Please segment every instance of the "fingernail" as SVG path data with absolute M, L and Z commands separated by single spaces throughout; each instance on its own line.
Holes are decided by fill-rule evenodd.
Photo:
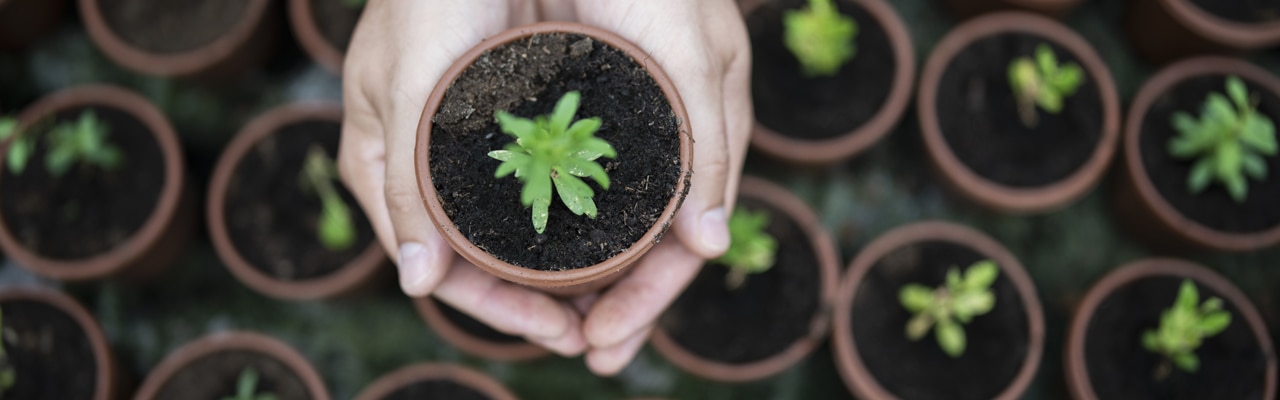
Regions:
M 414 242 L 406 242 L 399 247 L 397 263 L 400 276 L 400 283 L 403 291 L 412 296 L 419 296 L 426 295 L 421 288 L 423 282 L 426 278 L 427 267 L 426 263 L 428 254 L 427 248 L 422 244 Z
M 724 207 L 718 207 L 701 214 L 700 221 L 701 241 L 705 249 L 709 253 L 720 254 L 727 250 L 730 244 L 730 240 Z

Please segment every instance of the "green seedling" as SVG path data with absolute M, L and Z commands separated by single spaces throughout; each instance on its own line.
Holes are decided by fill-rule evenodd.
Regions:
M 4 394 L 13 387 L 16 382 L 17 373 L 14 366 L 8 357 L 7 352 L 4 348 L 3 343 L 0 343 L 0 398 L 5 398 Z M 2 314 L 0 314 L 0 337 L 2 342 L 7 342 L 10 335 L 8 331 L 4 328 Z
M 962 324 L 967 324 L 975 317 L 985 314 L 992 310 L 995 304 L 995 296 L 990 291 L 990 287 L 997 277 L 999 269 L 996 263 L 990 260 L 983 260 L 972 265 L 963 274 L 954 266 L 947 271 L 945 284 L 936 288 L 930 288 L 917 284 L 907 284 L 900 289 L 899 300 L 903 307 L 914 315 L 906 324 L 905 336 L 913 341 L 921 339 L 933 328 L 940 348 L 951 357 L 958 358 L 964 353 L 966 345 L 966 337 Z
M 85 111 L 76 121 L 58 123 L 48 133 L 46 139 L 49 145 L 45 159 L 46 170 L 54 177 L 60 177 L 78 164 L 93 166 L 108 170 L 114 170 L 124 162 L 124 155 L 118 147 L 107 142 L 106 138 L 110 132 L 108 126 L 97 118 L 93 111 Z M 16 131 L 17 123 L 13 118 L 0 118 L 0 140 L 13 139 L 6 157 L 7 163 L 6 168 L 16 175 L 23 172 L 36 150 L 36 137 Z
M 0 117 L 0 143 L 13 138 L 6 157 L 6 168 L 16 175 L 21 174 L 25 167 L 34 150 L 34 142 L 29 135 L 17 135 L 17 121 L 14 117 Z
M 322 210 L 317 223 L 317 238 L 323 246 L 331 251 L 343 251 L 355 243 L 355 232 L 353 220 L 348 205 L 336 189 L 333 183 L 338 177 L 336 165 L 319 144 L 313 144 L 309 149 L 302 172 L 299 177 L 299 183 L 305 192 L 315 193 L 321 201 Z
M 832 0 L 809 0 L 807 9 L 801 10 L 788 10 L 783 17 L 785 46 L 796 56 L 805 74 L 814 77 L 835 75 L 843 64 L 854 57 L 856 53 L 855 38 L 858 32 L 858 25 L 853 19 L 840 14 Z
M 580 178 L 592 178 L 603 189 L 609 189 L 610 180 L 605 170 L 595 160 L 601 157 L 616 158 L 616 152 L 610 144 L 594 135 L 603 122 L 597 117 L 573 121 L 580 99 L 579 92 L 572 91 L 565 94 L 556 104 L 551 116 L 538 116 L 532 120 L 515 116 L 505 111 L 497 111 L 495 117 L 503 132 L 516 139 L 502 150 L 491 151 L 487 155 L 502 162 L 495 171 L 495 177 L 501 178 L 513 173 L 523 184 L 521 202 L 526 207 L 532 207 L 532 223 L 537 234 L 543 233 L 546 227 L 553 185 L 561 200 L 575 215 L 586 215 L 594 220 L 598 212 L 593 199 L 595 191 Z
M 1025 127 L 1035 127 L 1038 123 L 1037 106 L 1048 113 L 1057 114 L 1061 111 L 1065 99 L 1074 94 L 1084 79 L 1084 73 L 1080 66 L 1073 62 L 1060 65 L 1051 47 L 1046 44 L 1041 44 L 1036 47 L 1035 59 L 1025 56 L 1016 58 L 1008 65 L 1008 79 L 1017 103 L 1019 115 Z
M 1193 195 L 1206 189 L 1213 180 L 1224 185 L 1232 199 L 1239 203 L 1245 201 L 1248 190 L 1246 176 L 1260 181 L 1267 177 L 1267 163 L 1263 156 L 1276 156 L 1277 148 L 1274 123 L 1267 116 L 1257 111 L 1258 96 L 1250 97 L 1242 80 L 1232 75 L 1226 81 L 1226 95 L 1215 92 L 1208 95 L 1203 105 L 1199 121 L 1186 112 L 1177 112 L 1172 116 L 1171 123 L 1179 134 L 1169 141 L 1168 153 L 1177 159 L 1195 159 L 1187 180 L 1188 189 Z
M 238 377 L 235 396 L 223 397 L 222 400 L 277 400 L 278 396 L 272 393 L 257 393 L 258 374 L 256 370 L 250 367 L 243 370 Z
M 769 223 L 769 214 L 763 211 L 756 213 L 752 213 L 743 209 L 735 209 L 729 221 L 730 245 L 728 249 L 713 262 L 729 267 L 729 272 L 726 276 L 726 287 L 734 291 L 743 284 L 749 274 L 757 274 L 765 272 L 773 266 L 777 249 L 777 241 L 765 231 Z
M 1171 365 L 1189 373 L 1197 372 L 1200 362 L 1194 351 L 1202 344 L 1204 339 L 1218 334 L 1227 328 L 1231 321 L 1231 314 L 1223 309 L 1221 299 L 1213 297 L 1200 304 L 1196 286 L 1189 280 L 1183 280 L 1173 305 L 1161 314 L 1160 324 L 1157 328 L 1144 331 L 1141 339 L 1143 347 L 1152 352 L 1162 355 L 1164 359 L 1155 372 L 1156 380 L 1163 380 L 1170 373 Z
M 363 8 L 368 0 L 341 0 L 341 3 L 346 7 L 352 9 L 356 9 Z

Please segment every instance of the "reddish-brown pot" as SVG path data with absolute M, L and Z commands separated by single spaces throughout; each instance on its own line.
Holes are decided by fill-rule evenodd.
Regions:
M 289 0 L 289 18 L 292 29 L 300 44 L 310 57 L 323 67 L 334 73 L 341 74 L 344 56 L 344 51 L 334 45 L 322 34 L 315 18 L 311 0 Z
M 1139 144 L 1143 121 L 1154 101 L 1183 81 L 1194 77 L 1208 75 L 1234 75 L 1265 88 L 1280 97 L 1280 80 L 1266 71 L 1241 60 L 1216 57 L 1201 57 L 1183 61 L 1166 67 L 1146 82 L 1134 98 L 1125 122 L 1125 131 L 1118 179 L 1114 179 L 1113 212 L 1126 230 L 1152 246 L 1172 250 L 1185 250 L 1189 247 L 1225 251 L 1246 251 L 1264 248 L 1280 243 L 1280 224 L 1262 231 L 1245 233 L 1217 230 L 1204 225 L 1184 215 L 1176 209 L 1161 195 L 1152 182 L 1142 160 Z
M 118 398 L 121 388 L 119 382 L 120 372 L 117 368 L 112 351 L 107 340 L 96 319 L 81 305 L 74 299 L 64 293 L 49 289 L 11 287 L 0 291 L 0 303 L 18 301 L 27 301 L 44 303 L 64 313 L 74 321 L 85 335 L 94 355 L 94 362 L 97 373 L 95 379 L 92 400 L 108 400 Z
M 945 183 L 966 198 L 982 206 L 1006 213 L 1040 213 L 1062 208 L 1086 195 L 1100 180 L 1111 160 L 1119 133 L 1121 116 L 1119 99 L 1109 70 L 1096 52 L 1083 37 L 1055 20 L 1024 12 L 1001 12 L 976 18 L 957 27 L 945 36 L 934 49 L 924 67 L 919 88 L 917 110 L 925 146 L 935 169 Z M 986 37 L 1011 33 L 1021 33 L 1041 37 L 1066 49 L 1078 58 L 1087 76 L 1086 84 L 1097 83 L 1103 115 L 1102 134 L 1087 161 L 1066 178 L 1044 186 L 1025 188 L 1008 186 L 981 176 L 964 163 L 947 144 L 935 105 L 938 101 L 938 87 L 949 63 L 968 46 Z
M 1136 53 L 1147 60 L 1158 63 L 1170 62 L 1189 55 L 1211 53 L 1230 53 L 1255 50 L 1280 44 L 1280 19 L 1264 23 L 1247 24 L 1224 19 L 1203 10 L 1188 0 L 1129 0 L 1125 17 L 1125 24 Z
M 320 376 L 310 362 L 296 350 L 287 344 L 275 338 L 258 333 L 245 331 L 230 331 L 210 334 L 187 343 L 173 351 L 151 370 L 134 397 L 135 400 L 154 400 L 168 381 L 182 369 L 204 357 L 221 352 L 248 352 L 257 353 L 274 359 L 282 363 L 300 379 L 313 400 L 329 400 L 330 396 Z
M 485 40 L 462 55 L 444 74 L 428 99 L 418 126 L 415 159 L 419 190 L 427 211 L 435 227 L 458 254 L 482 269 L 502 279 L 560 295 L 580 294 L 599 289 L 617 280 L 660 239 L 673 220 L 688 190 L 689 180 L 692 173 L 693 141 L 688 125 L 688 114 L 675 86 L 658 63 L 652 62 L 649 55 L 633 43 L 611 32 L 583 24 L 563 22 L 544 22 L 509 29 Z M 620 254 L 598 264 L 564 271 L 543 271 L 512 265 L 489 254 L 472 243 L 460 233 L 443 209 L 431 177 L 429 151 L 433 118 L 451 84 L 486 51 L 510 42 L 534 35 L 555 32 L 585 35 L 619 50 L 628 55 L 647 71 L 661 89 L 680 123 L 680 175 L 674 192 L 658 219 L 641 238 Z
M 227 194 L 234 173 L 243 158 L 263 139 L 277 132 L 280 128 L 303 121 L 327 121 L 342 123 L 342 109 L 338 104 L 299 103 L 279 107 L 267 112 L 248 123 L 227 146 L 216 164 L 210 184 L 206 206 L 207 223 L 216 253 L 236 278 L 253 289 L 276 298 L 295 300 L 305 300 L 327 298 L 351 293 L 364 288 L 374 280 L 386 260 L 385 252 L 376 240 L 372 241 L 363 252 L 340 269 L 319 278 L 292 281 L 277 279 L 254 267 L 234 246 L 226 221 Z
M 361 400 L 380 400 L 400 389 L 420 381 L 431 381 L 448 380 L 472 389 L 493 400 L 517 400 L 516 396 L 495 379 L 489 376 L 469 368 L 453 364 L 435 363 L 420 363 L 404 367 L 378 379 L 361 391 L 354 399 Z
M 445 341 L 467 353 L 488 359 L 509 362 L 525 361 L 540 358 L 550 354 L 549 350 L 526 341 L 510 343 L 493 341 L 479 336 L 474 335 L 460 327 L 447 317 L 431 297 L 418 297 L 413 299 L 414 306 L 418 313 L 427 323 L 433 331 L 442 337 Z
M 81 17 L 91 40 L 111 59 L 122 66 L 140 73 L 169 77 L 192 78 L 218 78 L 236 74 L 264 60 L 273 46 L 277 31 L 276 18 L 280 4 L 272 0 L 251 0 L 238 24 L 219 38 L 201 47 L 183 52 L 167 54 L 153 53 L 137 47 L 123 39 L 107 22 L 103 15 L 100 0 L 78 0 Z
M 1044 343 L 1044 316 L 1034 285 L 1025 269 L 1013 254 L 998 242 L 982 233 L 971 228 L 947 222 L 926 221 L 897 228 L 882 235 L 863 248 L 850 264 L 839 286 L 835 308 L 833 353 L 841 377 L 856 397 L 881 399 L 897 397 L 876 380 L 862 360 L 854 340 L 851 324 L 856 322 L 856 317 L 851 315 L 854 301 L 859 295 L 858 290 L 866 274 L 884 257 L 897 249 L 910 244 L 934 241 L 948 242 L 967 247 L 997 263 L 1003 275 L 1014 285 L 1027 315 L 1029 340 L 1027 352 L 1021 367 L 1008 385 L 996 398 L 1011 399 L 1020 397 L 1031 383 L 1042 355 Z M 902 330 L 898 326 L 883 329 Z M 876 346 L 873 342 L 862 346 Z
M 1082 0 L 945 0 L 946 6 L 958 17 L 962 19 L 971 18 L 983 14 L 997 11 L 1014 10 L 1034 12 L 1056 18 L 1060 18 L 1064 16 L 1080 4 Z
M 1226 302 L 1235 306 L 1239 313 L 1233 316 L 1232 323 L 1246 323 L 1267 355 L 1265 393 L 1261 398 L 1275 398 L 1277 365 L 1271 340 L 1261 316 L 1245 295 L 1226 278 L 1202 266 L 1183 260 L 1168 258 L 1149 258 L 1131 262 L 1122 266 L 1105 276 L 1087 292 L 1070 323 L 1065 350 L 1064 360 L 1067 383 L 1073 397 L 1079 399 L 1097 399 L 1087 371 L 1085 356 L 1085 340 L 1089 322 L 1103 301 L 1115 291 L 1133 282 L 1146 278 L 1168 276 L 1189 279 L 1214 291 Z
M 19 119 L 19 131 L 46 117 L 67 109 L 94 106 L 112 108 L 129 114 L 142 123 L 153 136 L 164 158 L 165 174 L 164 181 L 155 209 L 131 238 L 111 250 L 86 259 L 72 260 L 53 259 L 35 252 L 20 243 L 4 221 L 4 216 L 0 212 L 0 247 L 8 257 L 37 274 L 55 279 L 76 281 L 118 277 L 141 280 L 153 277 L 171 265 L 181 254 L 192 234 L 196 218 L 195 198 L 185 173 L 185 163 L 181 146 L 172 126 L 162 112 L 140 95 L 118 87 L 102 85 L 89 85 L 64 90 L 45 97 L 23 111 Z M 0 155 L 1 160 L 9 147 L 5 144 Z M 6 175 L 0 165 L 0 181 Z
M 11 50 L 20 50 L 25 48 L 35 41 L 56 29 L 60 24 L 65 8 L 65 0 L 0 0 L 0 49 Z
M 829 309 L 835 300 L 837 281 L 839 277 L 839 255 L 832 240 L 814 213 L 805 202 L 784 188 L 759 178 L 744 176 L 739 187 L 739 197 L 758 200 L 786 216 L 790 220 L 812 240 L 811 247 L 819 264 L 812 266 L 819 270 L 819 309 L 810 322 L 807 336 L 800 338 L 784 350 L 770 357 L 748 364 L 733 364 L 701 357 L 676 342 L 661 326 L 653 331 L 651 342 L 655 349 L 674 364 L 683 369 L 701 377 L 726 382 L 744 382 L 762 379 L 784 371 L 811 353 L 825 338 L 829 331 L 830 314 L 824 311 Z M 717 265 L 707 268 L 722 268 Z

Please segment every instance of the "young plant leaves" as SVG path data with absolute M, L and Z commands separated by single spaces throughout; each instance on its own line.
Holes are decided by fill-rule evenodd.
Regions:
M 939 346 L 944 352 L 952 357 L 961 357 L 966 347 L 966 336 L 962 325 L 969 323 L 973 318 L 990 312 L 995 306 L 995 296 L 990 291 L 990 287 L 998 277 L 999 268 L 992 260 L 983 260 L 972 265 L 962 274 L 955 266 L 947 270 L 945 284 L 935 289 L 912 283 L 904 285 L 899 292 L 899 300 L 903 307 L 913 315 L 906 325 L 905 336 L 913 341 L 923 338 L 932 327 L 935 331 L 935 336 Z
M 1034 60 L 1028 57 L 1019 57 L 1010 62 L 1007 72 L 1010 86 L 1017 101 L 1019 115 L 1025 127 L 1035 127 L 1038 123 L 1037 106 L 1051 114 L 1057 114 L 1061 111 L 1065 98 L 1072 96 L 1084 79 L 1084 73 L 1080 66 L 1073 62 L 1060 65 L 1051 47 L 1045 43 L 1037 46 Z
M 1176 159 L 1194 160 L 1187 178 L 1188 191 L 1194 194 L 1202 192 L 1215 181 L 1222 185 L 1234 201 L 1243 203 L 1247 197 L 1248 187 L 1247 177 L 1262 181 L 1268 176 L 1267 163 L 1264 156 L 1276 156 L 1277 144 L 1274 125 L 1270 118 L 1256 110 L 1256 100 L 1251 100 L 1243 80 L 1232 75 L 1226 79 L 1225 93 L 1211 93 L 1206 96 L 1199 120 L 1185 112 L 1177 112 L 1171 118 L 1171 124 L 1179 133 L 1169 141 L 1167 152 Z
M 858 32 L 858 26 L 854 20 L 841 14 L 832 0 L 809 0 L 807 9 L 801 10 L 789 10 L 783 15 L 785 44 L 801 64 L 802 70 L 807 76 L 832 76 L 839 72 L 840 67 L 855 56 L 856 49 L 854 39 Z
M 739 288 L 745 281 L 749 274 L 757 274 L 765 272 L 773 266 L 777 249 L 777 241 L 765 231 L 769 224 L 769 214 L 764 211 L 754 213 L 741 208 L 736 208 L 729 219 L 730 247 L 713 262 L 730 267 L 729 272 L 726 276 L 726 287 L 732 290 Z
M 329 251 L 342 251 L 353 245 L 356 240 L 354 222 L 348 206 L 332 183 L 338 178 L 335 162 L 319 144 L 311 144 L 299 178 L 299 183 L 304 192 L 315 193 L 321 201 L 322 209 L 317 221 L 317 240 Z
M 1163 356 L 1165 361 L 1186 372 L 1193 373 L 1198 370 L 1199 360 L 1194 352 L 1202 343 L 1204 339 L 1218 334 L 1227 328 L 1231 321 L 1231 314 L 1222 309 L 1222 301 L 1215 297 L 1200 303 L 1196 286 L 1189 280 L 1183 280 L 1173 305 L 1162 313 L 1158 327 L 1144 331 L 1140 342 L 1145 349 Z M 1162 380 L 1169 373 L 1166 364 L 1156 370 L 1155 375 L 1158 380 Z

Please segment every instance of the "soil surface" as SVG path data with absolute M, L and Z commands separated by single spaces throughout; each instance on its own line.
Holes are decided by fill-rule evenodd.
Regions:
M 481 56 L 448 89 L 433 121 L 430 151 L 432 182 L 448 217 L 468 240 L 503 261 L 527 268 L 542 270 L 568 270 L 597 264 L 627 249 L 655 224 L 672 196 L 681 173 L 679 163 L 679 135 L 683 128 L 656 82 L 642 67 L 624 53 L 601 42 L 576 34 L 557 33 L 536 35 L 502 45 Z M 581 91 L 581 104 L 574 120 L 601 116 L 603 123 L 596 135 L 612 145 L 619 157 L 597 160 L 611 178 L 611 187 L 605 191 L 589 179 L 584 180 L 596 192 L 597 219 L 572 214 L 555 193 L 544 234 L 536 234 L 531 223 L 531 211 L 520 203 L 521 183 L 511 175 L 500 179 L 493 176 L 500 162 L 487 156 L 488 152 L 501 149 L 515 139 L 501 132 L 493 117 L 496 110 L 505 110 L 525 118 L 549 114 L 564 92 Z
M 518 343 L 525 342 L 523 338 L 502 333 L 434 298 L 430 299 L 441 312 L 443 316 L 461 330 L 473 336 L 490 342 L 501 343 Z
M 401 388 L 382 398 L 384 400 L 410 400 L 433 399 L 468 400 L 489 400 L 489 397 L 469 387 L 450 380 L 422 380 Z
M 45 156 L 50 149 L 44 135 L 54 125 L 48 122 L 30 133 L 41 135 L 34 154 L 20 176 L 6 169 L 0 179 L 0 207 L 7 229 L 27 248 L 44 257 L 62 260 L 84 259 L 104 253 L 125 242 L 136 233 L 153 213 L 163 187 L 166 172 L 164 156 L 150 131 L 138 120 L 131 115 L 113 108 L 92 107 L 71 109 L 57 113 L 54 119 L 59 123 L 77 121 L 82 112 L 93 111 L 99 120 L 108 127 L 107 141 L 118 147 L 124 154 L 125 161 L 114 171 L 79 164 L 57 179 L 47 172 Z
M 1202 106 L 1209 92 L 1225 93 L 1225 76 L 1202 76 L 1181 82 L 1153 102 L 1142 123 L 1139 145 L 1142 162 L 1148 177 L 1160 195 L 1181 214 L 1198 223 L 1217 230 L 1242 233 L 1263 231 L 1280 225 L 1280 178 L 1280 156 L 1263 157 L 1267 161 L 1268 178 L 1262 182 L 1248 177 L 1248 192 L 1244 203 L 1239 203 L 1232 199 L 1223 185 L 1215 181 L 1199 194 L 1190 194 L 1187 184 L 1187 177 L 1195 161 L 1177 159 L 1168 154 L 1168 142 L 1179 134 L 1170 121 L 1176 111 L 1185 111 L 1199 119 Z M 1276 123 L 1280 123 L 1280 97 L 1246 80 L 1247 91 L 1261 100 L 1257 109 Z
M 312 398 L 303 381 L 296 373 L 281 361 L 260 352 L 241 350 L 219 352 L 204 356 L 183 367 L 165 382 L 157 393 L 156 400 L 219 400 L 235 394 L 240 374 L 247 368 L 253 368 L 258 374 L 259 378 L 256 388 L 256 394 L 271 393 L 276 395 L 278 400 L 308 400 Z
M 1158 327 L 1161 315 L 1175 300 L 1182 278 L 1166 277 L 1152 277 L 1133 282 L 1108 295 L 1099 305 L 1086 330 L 1085 347 L 1085 362 L 1093 389 L 1100 399 L 1262 399 L 1266 374 L 1266 359 L 1246 321 L 1241 317 L 1235 305 L 1224 301 L 1224 309 L 1232 313 L 1232 321 L 1222 333 L 1204 340 L 1196 353 L 1200 361 L 1199 370 L 1192 374 L 1176 369 L 1161 382 L 1153 376 L 1164 357 L 1148 351 L 1141 345 L 1142 332 Z M 1218 294 L 1204 286 L 1196 285 L 1202 302 Z
M 934 288 L 944 283 L 947 269 L 954 267 L 962 269 L 987 258 L 967 247 L 950 242 L 928 241 L 909 245 L 893 251 L 877 262 L 863 278 L 853 304 L 851 325 L 854 341 L 862 361 L 878 383 L 895 396 L 905 399 L 993 399 L 1010 385 L 1022 366 L 1030 341 L 1028 315 L 1014 285 L 1002 271 L 992 286 L 997 305 L 989 313 L 975 317 L 964 328 L 967 340 L 964 353 L 955 359 L 942 351 L 937 342 L 934 329 L 918 341 L 910 341 L 904 333 L 907 322 L 913 316 L 898 302 L 899 290 L 911 282 Z
M 345 5 L 346 0 L 309 0 L 316 25 L 323 37 L 332 45 L 344 52 L 348 46 L 355 27 L 363 10 L 363 6 L 353 8 Z
M 763 125 L 783 135 L 799 139 L 820 140 L 834 138 L 856 130 L 878 113 L 891 90 L 897 61 L 894 57 L 892 45 L 879 22 L 861 6 L 849 1 L 837 1 L 836 5 L 843 15 L 853 18 L 859 26 L 855 41 L 855 57 L 844 64 L 836 75 L 828 77 L 811 77 L 804 74 L 797 59 L 785 45 L 783 39 L 785 30 L 782 20 L 785 11 L 805 8 L 807 0 L 777 0 L 762 5 L 746 17 L 753 54 L 752 90 L 756 119 Z
M 1221 18 L 1236 22 L 1247 23 L 1261 23 L 1273 21 L 1280 19 L 1280 3 L 1273 0 L 1189 0 L 1192 4 L 1209 13 Z
M 374 238 L 373 230 L 354 198 L 340 182 L 334 181 L 335 189 L 341 194 L 351 212 L 356 232 L 356 239 L 349 248 L 338 251 L 331 251 L 320 243 L 316 232 L 322 205 L 318 195 L 302 189 L 300 177 L 307 154 L 313 142 L 320 144 L 331 157 L 337 153 L 340 125 L 335 122 L 305 121 L 286 126 L 258 142 L 240 162 L 231 178 L 226 195 L 225 216 L 229 236 L 236 249 L 251 266 L 272 277 L 289 281 L 319 278 L 338 270 L 365 251 Z
M 783 213 L 755 199 L 742 198 L 737 205 L 753 212 L 767 211 L 770 215 L 770 222 L 766 231 L 779 242 L 774 266 L 764 273 L 750 275 L 741 287 L 731 291 L 725 284 L 728 267 L 713 263 L 705 264 L 693 282 L 666 312 L 660 320 L 660 327 L 677 343 L 691 353 L 707 359 L 733 364 L 742 364 L 759 361 L 777 355 L 808 335 L 815 316 L 821 309 L 821 275 L 811 238 Z
M 3 346 L 15 373 L 16 379 L 14 386 L 0 393 L 0 397 L 7 399 L 46 399 L 87 400 L 93 398 L 98 371 L 94 353 L 90 343 L 83 330 L 70 315 L 45 303 L 32 301 L 7 301 L 0 306 L 3 316 Z
M 195 0 L 173 1 L 129 0 L 96 0 L 108 27 L 124 41 L 145 51 L 160 54 L 181 53 L 209 45 L 239 25 L 252 0 Z

